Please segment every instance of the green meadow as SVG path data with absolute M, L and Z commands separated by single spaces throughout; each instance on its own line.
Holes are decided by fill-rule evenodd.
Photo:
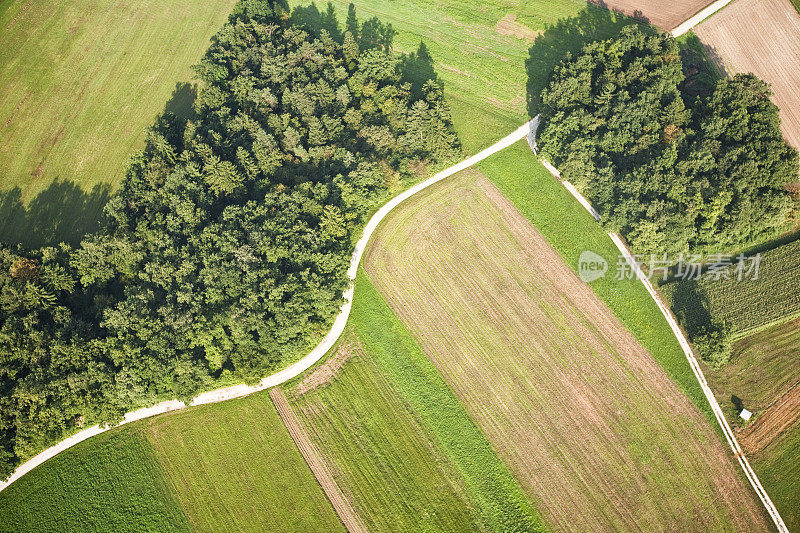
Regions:
M 77 242 L 82 234 L 95 228 L 100 211 L 126 171 L 128 158 L 143 147 L 145 133 L 158 114 L 166 110 L 185 115 L 191 111 L 193 95 L 191 66 L 198 61 L 225 20 L 237 0 L 206 2 L 195 0 L 144 0 L 133 2 L 106 0 L 47 2 L 23 0 L 0 1 L 0 198 L 0 241 L 36 246 L 62 240 Z
M 155 533 L 189 531 L 344 531 L 344 527 L 285 428 L 266 392 L 242 399 L 170 413 L 112 430 L 79 444 L 37 468 L 0 493 L 0 531 L 31 532 L 143 531 Z
M 82 443 L 46 462 L 0 493 L 0 532 L 35 532 L 137 532 L 192 531 L 167 474 L 143 432 L 130 427 L 107 432 Z

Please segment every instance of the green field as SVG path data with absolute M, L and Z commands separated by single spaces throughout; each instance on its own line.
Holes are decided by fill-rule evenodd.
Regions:
M 134 532 L 191 531 L 190 524 L 182 510 L 176 494 L 165 471 L 142 431 L 131 427 L 108 432 L 80 444 L 47 462 L 0 493 L 0 532 L 10 532 Z
M 417 529 L 421 519 L 425 530 L 450 531 L 488 528 L 495 531 L 534 531 L 543 529 L 538 515 L 514 479 L 409 332 L 390 309 L 362 270 L 358 275 L 349 328 L 364 350 L 363 358 L 348 361 L 333 384 L 300 397 L 297 410 L 308 422 L 308 427 L 337 468 L 343 488 L 353 494 L 358 511 L 372 528 L 383 531 Z M 453 513 L 456 509 L 467 512 L 462 516 Z M 413 495 L 400 499 L 399 494 Z
M 713 421 L 710 408 L 673 333 L 657 306 L 641 283 L 634 279 L 616 280 L 619 251 L 608 236 L 590 214 L 584 210 L 570 194 L 536 159 L 526 143 L 521 142 L 479 164 L 480 170 L 495 183 L 520 211 L 545 237 L 570 267 L 577 271 L 579 255 L 586 250 L 593 251 L 606 259 L 610 268 L 604 277 L 591 283 L 591 287 L 692 400 Z
M 357 513 L 370 531 L 414 530 L 421 524 L 429 531 L 464 531 L 478 528 L 480 518 L 472 507 L 459 478 L 427 437 L 408 406 L 390 386 L 378 369 L 371 354 L 355 348 L 359 354 L 345 363 L 340 374 L 332 384 L 306 393 L 291 402 L 295 411 L 318 448 L 332 465 L 337 484 L 345 489 Z M 351 334 L 343 342 L 347 344 L 354 342 Z M 413 498 L 397 496 L 414 494 Z
M 24 477 L 0 494 L 0 531 L 154 531 L 345 531 L 343 526 L 285 428 L 267 394 L 261 393 L 244 399 L 194 408 L 149 419 L 95 437 L 61 454 Z
M 739 399 L 741 405 L 756 413 L 765 409 L 800 381 L 800 359 L 797 355 L 800 348 L 800 318 L 764 330 L 735 342 L 731 361 L 719 369 L 706 369 L 706 375 L 713 390 L 730 421 L 739 421 L 738 414 L 740 409 L 733 400 L 734 396 Z
M 426 357 L 362 272 L 359 276 L 350 328 L 372 359 L 347 362 L 335 384 L 299 398 L 297 411 L 337 468 L 343 490 L 353 495 L 358 512 L 379 531 L 398 524 L 418 524 L 424 511 L 432 529 L 451 530 L 488 524 L 493 530 L 515 525 L 539 529 L 541 522 L 523 492 Z M 21 187 L 0 199 L 0 227 L 30 201 L 30 221 L 51 224 L 41 231 L 14 233 L 12 240 L 33 235 L 37 242 L 70 237 L 91 225 L 92 216 L 105 203 L 109 190 L 102 187 L 119 181 L 127 156 L 139 148 L 144 130 L 169 98 L 176 82 L 191 79 L 187 66 L 196 61 L 234 2 L 210 5 L 171 0 L 167 5 L 190 13 L 176 30 L 167 10 L 147 1 L 144 7 L 111 10 L 118 4 L 99 2 L 95 7 L 105 39 L 87 31 L 85 25 L 73 34 L 66 21 L 79 20 L 77 3 L 57 8 L 48 33 L 24 30 L 23 17 L 44 17 L 44 9 L 32 4 L 0 39 L 0 51 L 52 39 L 49 50 L 91 50 L 86 56 L 62 58 L 93 74 L 77 105 L 63 106 L 64 95 L 50 73 L 41 72 L 41 89 L 24 102 L 8 127 L 19 122 L 41 137 L 24 150 L 19 162 L 0 146 L 0 190 Z M 164 531 L 167 524 L 192 524 L 202 530 L 267 529 L 281 523 L 303 530 L 335 530 L 342 527 L 282 426 L 266 394 L 152 419 L 140 433 L 125 428 L 119 435 L 137 444 L 113 452 L 142 451 L 150 460 L 132 460 L 142 472 L 161 471 L 150 485 L 132 485 L 145 474 L 120 471 L 102 461 L 81 463 L 69 451 L 0 495 L 0 531 L 6 522 L 1 513 L 12 512 L 29 524 L 68 512 L 80 516 L 111 500 L 120 504 L 118 523 L 131 522 L 145 506 L 153 513 L 153 531 Z M 510 132 L 527 119 L 526 64 L 536 71 L 588 39 L 615 31 L 625 20 L 575 0 L 519 2 L 496 0 L 476 6 L 456 2 L 361 0 L 355 3 L 360 17 L 377 16 L 400 31 L 395 41 L 397 51 L 412 51 L 424 39 L 442 79 L 466 153 L 472 153 Z M 518 144 L 480 166 L 574 268 L 582 250 L 592 249 L 608 259 L 612 277 L 618 251 L 596 223 L 533 157 L 526 145 Z M 591 286 L 697 405 L 708 413 L 707 405 L 678 345 L 654 303 L 639 282 L 607 278 Z M 499 33 L 495 25 L 509 13 L 531 30 L 547 30 L 538 42 Z M 39 115 L 22 112 L 35 97 L 54 110 L 46 128 L 34 124 Z M 0 126 L 24 97 L 5 91 L 0 98 Z M 9 14 L 26 3 L 17 0 L 0 4 L 0 28 L 8 25 Z M 98 471 L 121 496 L 99 492 L 89 474 Z M 59 508 L 29 505 L 24 498 L 48 486 L 46 501 Z M 66 205 L 85 225 L 54 220 Z M 115 95 L 113 121 L 105 101 L 90 98 L 91 94 Z M 0 52 L 0 69 L 26 69 Z M 116 63 L 106 66 L 96 56 L 107 53 L 110 41 Z M 89 450 L 111 445 L 100 436 L 83 445 Z M 282 485 L 283 476 L 301 478 L 300 488 Z M 166 40 L 166 34 L 185 30 L 191 39 Z M 142 80 L 128 96 L 122 89 L 130 79 Z M 77 125 L 75 133 L 57 135 L 64 124 Z M 63 486 L 54 479 L 74 479 L 79 488 Z M 350 430 L 360 439 L 345 442 L 340 437 Z M 342 20 L 349 1 L 336 1 Z M 88 126 L 95 121 L 107 129 L 102 134 Z M 137 61 L 126 61 L 129 49 L 137 50 Z M 135 30 L 144 23 L 148 29 L 145 39 Z M 286 470 L 275 476 L 276 457 Z M 20 168 L 6 173 L 6 159 Z M 91 525 L 76 523 L 76 529 L 91 530 Z M 15 128 L 13 140 L 27 137 Z M 70 139 L 72 149 L 57 148 Z M 48 161 L 37 178 L 40 161 Z M 184 88 L 177 100 L 190 97 Z M 136 498 L 138 507 L 124 503 Z M 298 499 L 286 502 L 287 493 Z
M 711 323 L 725 322 L 730 325 L 734 338 L 740 338 L 800 315 L 800 280 L 796 274 L 800 269 L 800 240 L 761 253 L 757 279 L 753 279 L 745 273 L 739 278 L 735 271 L 736 263 L 726 268 L 719 279 L 715 279 L 707 273 L 699 280 L 680 280 L 662 285 L 662 291 L 676 315 L 690 334 Z
M 166 470 L 184 510 L 194 528 L 200 531 L 344 531 L 343 526 L 285 428 L 267 393 L 261 393 L 246 398 L 196 408 L 146 421 L 146 436 L 159 460 Z
M 146 130 L 165 108 L 183 115 L 191 109 L 192 88 L 184 83 L 192 79 L 191 66 L 197 62 L 209 44 L 209 40 L 227 18 L 236 0 L 205 2 L 194 0 L 143 0 L 133 3 L 114 0 L 69 0 L 61 2 L 32 2 L 28 0 L 1 0 L 0 7 L 0 139 L 0 240 L 35 246 L 63 239 L 76 242 L 82 233 L 95 227 L 98 214 L 126 170 L 128 157 L 142 148 Z
M 793 532 L 800 531 L 800 459 L 800 424 L 796 423 L 791 429 L 787 431 L 753 460 L 754 467 L 762 483 L 767 489 L 777 507 L 789 530 Z

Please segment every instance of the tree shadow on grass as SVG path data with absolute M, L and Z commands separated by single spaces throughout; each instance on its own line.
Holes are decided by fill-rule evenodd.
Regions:
M 671 308 L 676 317 L 683 326 L 691 338 L 705 330 L 713 330 L 715 326 L 713 317 L 710 312 L 708 297 L 695 279 L 675 281 L 674 291 L 671 300 Z
M 77 246 L 86 234 L 98 231 L 102 225 L 103 209 L 112 196 L 112 186 L 109 182 L 96 185 L 88 192 L 74 181 L 57 179 L 26 204 L 22 201 L 22 188 L 16 187 L 7 191 L 0 191 L 0 242 L 10 246 L 20 245 L 29 249 L 53 245 L 64 242 Z M 174 90 L 161 115 L 156 119 L 155 128 L 161 133 L 169 137 L 175 146 L 181 146 L 183 133 L 188 121 L 195 118 L 194 104 L 197 96 L 197 86 L 187 83 L 177 83 Z
M 296 6 L 291 12 L 291 22 L 296 25 L 303 26 L 310 30 L 314 35 L 319 36 L 323 30 L 327 31 L 333 40 L 340 43 L 343 41 L 344 35 L 341 29 L 337 18 L 335 9 L 330 1 L 328 3 L 325 12 L 320 11 L 316 4 L 312 2 L 311 6 Z
M 76 182 L 56 180 L 29 202 L 27 206 L 22 202 L 22 190 L 18 187 L 0 193 L 0 242 L 10 246 L 21 244 L 24 248 L 32 249 L 64 242 L 77 246 L 84 235 L 98 230 L 101 223 L 102 211 L 111 196 L 111 186 L 107 184 L 96 185 L 87 194 Z
M 656 32 L 651 26 L 596 5 L 587 5 L 576 16 L 563 19 L 547 27 L 535 40 L 529 50 L 529 57 L 525 63 L 528 77 L 527 88 L 527 106 L 530 117 L 536 116 L 541 105 L 540 94 L 548 84 L 555 66 L 570 54 L 576 54 L 587 44 L 617 36 L 623 27 L 637 23 L 644 29 Z
M 433 81 L 440 85 L 443 85 L 434 68 L 434 61 L 425 43 L 421 42 L 416 52 L 405 54 L 401 57 L 400 69 L 401 73 L 401 83 L 410 83 L 412 97 L 415 101 L 424 97 L 423 88 L 428 81 Z

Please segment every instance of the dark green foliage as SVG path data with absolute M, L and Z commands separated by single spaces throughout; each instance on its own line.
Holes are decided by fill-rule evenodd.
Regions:
M 77 250 L 43 251 L 30 257 L 42 264 L 39 280 L 22 280 L 9 275 L 15 256 L 3 251 L 0 279 L 4 305 L 0 329 L 11 332 L 0 339 L 0 377 L 4 390 L 0 422 L 3 474 L 16 463 L 73 428 L 79 415 L 87 422 L 111 420 L 126 410 L 164 398 L 186 399 L 205 388 L 235 380 L 253 381 L 303 353 L 326 330 L 341 305 L 353 240 L 371 209 L 386 196 L 386 180 L 410 175 L 410 163 L 449 160 L 460 151 L 441 87 L 431 69 L 429 79 L 402 80 L 410 60 L 389 54 L 394 30 L 374 18 L 343 34 L 330 7 L 322 14 L 314 7 L 288 14 L 285 6 L 264 0 L 242 0 L 196 69 L 200 80 L 194 115 L 164 114 L 149 133 L 144 151 L 133 159 L 122 186 L 106 207 L 108 223 L 102 231 L 85 239 Z M 353 47 L 352 30 L 359 36 Z
M 729 325 L 723 324 L 723 325 L 701 330 L 692 340 L 695 348 L 700 355 L 702 359 L 715 368 L 719 368 L 728 362 L 731 356 L 732 340 L 731 331 Z
M 96 342 L 88 340 L 96 333 L 92 325 L 75 313 L 75 309 L 89 309 L 89 315 L 93 307 L 78 290 L 77 274 L 68 262 L 69 247 L 44 248 L 34 253 L 13 252 L 0 246 L 0 478 L 10 474 L 17 456 L 30 456 L 77 424 L 81 415 L 87 412 L 87 404 L 97 403 L 101 397 L 110 397 L 109 384 L 113 380 L 108 363 Z M 94 409 L 108 418 L 116 417 L 108 398 L 104 406 L 98 405 Z
M 608 229 L 622 232 L 639 254 L 668 254 L 673 257 L 690 251 L 708 253 L 737 249 L 768 238 L 785 227 L 794 205 L 784 186 L 796 179 L 798 171 L 797 152 L 786 144 L 779 129 L 778 109 L 769 99 L 769 87 L 752 75 L 738 75 L 731 79 L 719 80 L 709 96 L 690 99 L 688 108 L 680 89 L 684 77 L 678 44 L 670 37 L 650 35 L 631 25 L 620 32 L 619 38 L 591 43 L 575 56 L 569 55 L 555 70 L 549 85 L 542 91 L 540 143 L 544 154 L 596 205 Z

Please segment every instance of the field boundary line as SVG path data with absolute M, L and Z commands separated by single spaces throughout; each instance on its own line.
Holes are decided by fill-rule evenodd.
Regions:
M 288 403 L 284 393 L 280 388 L 276 387 L 270 390 L 269 395 L 283 423 L 302 456 L 331 503 L 340 519 L 350 533 L 366 533 L 367 530 L 362 521 L 336 482 L 319 450 L 310 439 L 297 416 Z
M 609 233 L 609 235 L 652 297 L 665 317 L 683 350 L 685 355 L 722 430 L 729 445 L 746 476 L 780 533 L 788 533 L 788 529 L 774 504 L 755 473 L 748 460 L 713 393 L 709 386 L 692 348 L 685 336 L 670 308 L 665 304 L 656 291 L 650 280 L 643 271 L 621 236 L 617 233 Z
M 733 1 L 734 0 L 717 0 L 682 23 L 677 26 L 669 32 L 674 37 L 679 37 L 689 32 L 692 28 L 710 17 Z
M 643 271 L 620 234 L 613 232 L 608 234 L 646 289 L 661 311 L 678 341 L 723 433 L 728 444 L 749 482 L 776 526 L 779 533 L 789 533 L 788 529 L 774 504 L 755 473 L 737 439 L 713 393 L 709 386 L 692 347 L 671 310 L 657 292 L 649 278 Z M 545 167 L 578 201 L 599 223 L 600 218 L 593 206 L 575 188 L 571 183 L 561 177 L 560 171 L 543 157 L 539 159 Z
M 241 384 L 217 389 L 198 394 L 190 401 L 189 406 L 208 404 L 239 398 L 277 386 L 298 376 L 322 359 L 344 332 L 352 306 L 356 274 L 367 244 L 378 225 L 393 209 L 409 198 L 436 183 L 471 166 L 529 136 L 533 121 L 529 121 L 494 144 L 470 157 L 441 171 L 392 198 L 377 211 L 366 224 L 352 254 L 348 271 L 349 287 L 342 293 L 345 300 L 331 328 L 316 347 L 304 357 L 287 367 L 264 378 L 255 386 Z M 96 425 L 78 432 L 48 448 L 19 465 L 5 481 L 0 481 L 0 492 L 24 475 L 53 457 L 79 443 L 110 429 L 135 421 L 187 407 L 185 402 L 173 399 L 161 402 L 155 405 L 126 413 L 120 423 L 113 426 Z

